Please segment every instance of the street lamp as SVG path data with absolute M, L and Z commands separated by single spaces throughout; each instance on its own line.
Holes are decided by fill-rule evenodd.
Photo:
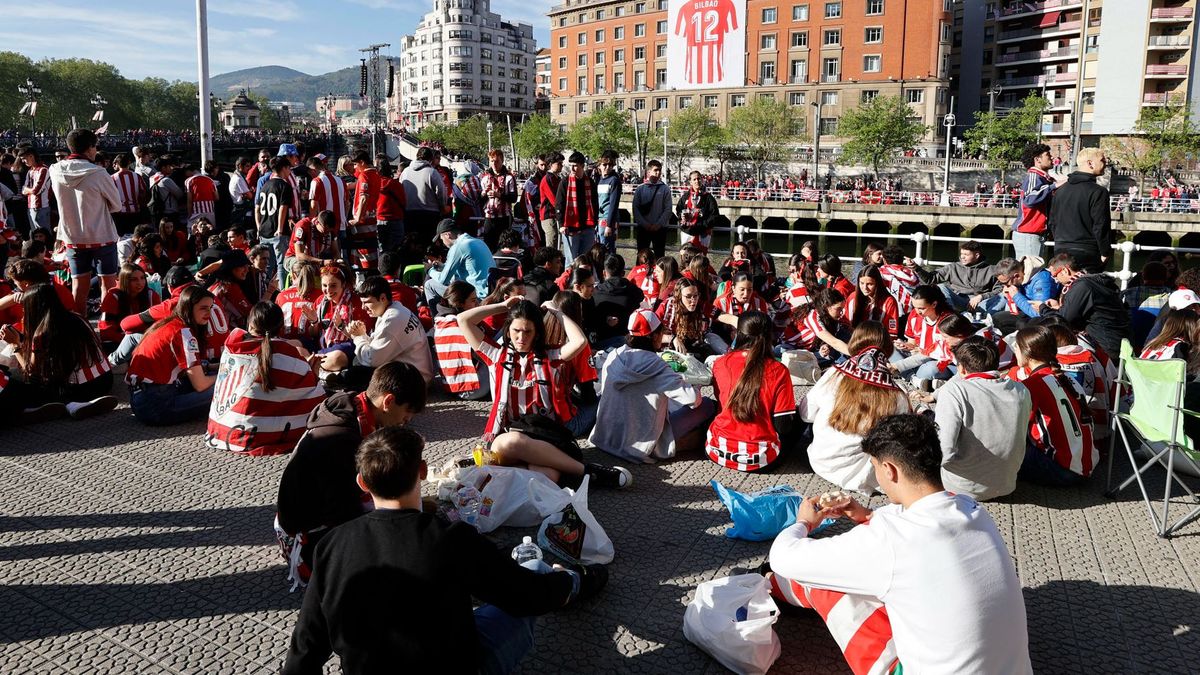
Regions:
M 486 126 L 487 135 L 488 139 L 488 144 L 487 142 L 489 152 L 493 148 L 492 141 L 493 128 L 494 128 L 493 124 L 490 120 Z
M 1003 92 L 1003 87 L 998 83 L 993 83 L 988 91 L 989 97 L 989 112 L 994 114 L 995 110 L 996 98 Z
M 820 116 L 822 105 L 818 99 L 809 104 L 814 108 L 813 127 L 813 169 L 812 184 L 817 185 L 819 174 L 819 158 Z
M 35 120 L 37 109 L 37 97 L 41 95 L 42 91 L 38 85 L 30 78 L 27 78 L 26 83 L 17 85 L 18 91 L 25 97 L 26 101 L 20 110 L 18 114 L 28 114 L 30 117 L 30 125 L 31 137 L 35 132 Z
M 95 112 L 92 118 L 92 122 L 98 122 L 103 120 L 104 112 L 103 108 L 108 102 L 98 93 L 92 96 L 90 101 L 91 105 L 95 108 Z
M 663 149 L 663 163 L 664 171 L 667 171 L 668 149 L 668 137 L 669 119 L 665 119 L 662 121 L 663 139 L 664 146 Z
M 949 185 L 951 165 L 951 146 L 953 130 L 956 123 L 956 118 L 954 112 L 948 112 L 943 119 L 943 125 L 945 128 L 946 144 L 944 174 L 943 189 L 940 202 L 940 206 L 950 206 L 950 196 Z M 952 111 L 954 107 L 954 97 L 951 98 L 950 110 Z

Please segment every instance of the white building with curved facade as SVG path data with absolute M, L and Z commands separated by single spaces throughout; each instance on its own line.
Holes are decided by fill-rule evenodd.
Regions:
M 536 47 L 531 24 L 507 22 L 490 10 L 489 0 L 435 0 L 433 10 L 424 16 L 413 34 L 403 38 L 393 106 L 401 112 L 401 121 L 413 128 L 432 121 L 454 122 L 482 113 L 499 118 L 506 114 L 516 117 L 533 111 L 536 91 Z

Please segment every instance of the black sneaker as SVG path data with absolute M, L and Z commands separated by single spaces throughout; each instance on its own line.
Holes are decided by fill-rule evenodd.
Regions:
M 625 467 L 615 466 L 606 466 L 594 463 L 586 464 L 585 471 L 592 478 L 592 482 L 599 487 L 618 489 L 627 487 L 632 484 L 633 480 L 632 474 Z
M 85 419 L 111 411 L 118 405 L 118 398 L 108 395 L 74 406 L 68 406 L 68 410 L 72 418 L 76 420 Z
M 578 574 L 580 579 L 579 590 L 574 600 L 576 603 L 585 602 L 595 597 L 605 588 L 609 580 L 609 575 L 606 566 L 598 564 L 588 565 L 568 565 L 568 568 Z
M 25 424 L 32 424 L 59 419 L 68 415 L 68 411 L 64 404 L 57 402 L 51 402 L 39 406 L 23 410 L 20 421 Z

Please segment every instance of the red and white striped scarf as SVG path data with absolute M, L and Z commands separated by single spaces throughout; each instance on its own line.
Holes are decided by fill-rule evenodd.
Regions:
M 552 389 L 555 376 L 548 361 L 533 354 L 519 354 L 506 344 L 501 349 L 491 380 L 492 393 L 494 403 L 485 429 L 485 439 L 490 441 L 503 432 L 514 418 L 532 412 L 540 413 L 557 420 Z M 521 382 L 515 382 L 513 372 L 518 369 L 521 373 Z M 513 389 L 517 389 L 517 397 L 513 399 Z
M 591 178 L 585 175 L 582 179 L 577 179 L 573 172 L 567 177 L 567 202 L 564 206 L 564 227 L 569 230 L 578 230 L 596 227 L 596 213 L 593 206 L 592 193 L 593 188 Z
M 451 392 L 458 393 L 472 392 L 480 387 L 479 377 L 473 361 L 472 351 L 464 333 L 458 323 L 457 315 L 444 315 L 434 318 L 434 345 L 439 367 Z

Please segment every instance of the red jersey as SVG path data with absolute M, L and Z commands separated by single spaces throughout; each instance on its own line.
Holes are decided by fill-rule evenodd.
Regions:
M 120 213 L 133 214 L 139 213 L 145 196 L 146 187 L 141 176 L 127 169 L 121 169 L 112 175 L 111 178 L 117 186 L 121 201 Z
M 1138 358 L 1145 359 L 1162 360 L 1178 358 L 1182 358 L 1179 354 L 1191 346 L 1181 339 L 1175 338 L 1156 348 L 1145 348 Z
M 726 34 L 738 29 L 737 10 L 732 0 L 691 0 L 684 3 L 679 11 L 674 33 L 686 38 L 685 78 L 691 84 L 712 84 L 721 82 L 724 78 L 725 42 Z M 740 53 L 735 58 L 742 58 Z
M 328 171 L 323 171 L 310 182 L 310 201 L 316 202 L 316 211 L 310 215 L 314 216 L 322 210 L 330 210 L 334 215 L 336 226 L 335 232 L 343 232 L 347 226 L 347 198 L 346 185 L 341 178 Z
M 559 349 L 550 349 L 542 358 L 529 353 L 519 354 L 507 346 L 501 346 L 489 339 L 485 339 L 477 350 L 479 357 L 490 370 L 490 382 L 493 404 L 485 429 L 484 437 L 490 441 L 507 429 L 512 420 L 529 413 L 542 413 L 564 424 L 572 417 L 571 407 L 556 371 L 565 367 Z
M 402 182 L 391 178 L 383 177 L 380 184 L 380 189 L 377 204 L 377 218 L 382 221 L 399 221 L 403 219 L 406 202 L 406 195 Z
M 163 385 L 175 383 L 180 375 L 192 367 L 199 365 L 204 357 L 204 349 L 190 329 L 180 319 L 173 319 L 145 337 L 135 351 L 127 371 L 126 380 L 130 385 L 147 384 L 156 384 Z
M 1029 439 L 1038 450 L 1054 458 L 1059 465 L 1081 476 L 1088 477 L 1100 459 L 1092 437 L 1093 421 L 1080 404 L 1082 393 L 1072 379 L 1068 381 L 1075 391 L 1068 392 L 1054 375 L 1051 367 L 1047 365 L 1031 372 L 1022 381 L 1031 394 L 1032 408 L 1029 432 Z
M 306 309 L 315 308 L 322 295 L 320 291 L 315 289 L 307 296 L 302 296 L 298 287 L 291 287 L 280 292 L 276 297 L 275 302 L 282 310 L 284 318 L 284 337 L 291 339 L 298 339 L 309 336 L 310 322 L 304 316 Z
M 216 281 L 208 289 L 215 297 L 216 303 L 220 305 L 233 324 L 239 326 L 246 326 L 253 304 L 246 296 L 241 286 L 235 283 L 227 281 Z
M 792 349 L 805 349 L 815 352 L 820 345 L 818 336 L 821 331 L 829 332 L 821 321 L 818 310 L 812 309 L 803 315 L 801 320 L 792 322 L 787 326 L 781 341 Z
M 774 461 L 779 456 L 780 440 L 772 422 L 774 416 L 796 412 L 796 404 L 791 378 L 787 368 L 774 359 L 768 360 L 764 368 L 762 380 L 759 384 L 760 412 L 756 419 L 748 422 L 737 421 L 729 407 L 729 400 L 746 365 L 746 351 L 736 350 L 718 358 L 713 365 L 713 384 L 720 400 L 721 410 L 710 426 L 706 444 L 707 455 L 715 462 L 730 469 L 749 471 L 764 467 Z
M 124 332 L 120 326 L 122 319 L 132 314 L 137 314 L 147 310 L 161 301 L 158 293 L 148 288 L 145 293 L 138 296 L 129 296 L 118 288 L 114 287 L 105 294 L 99 307 L 100 315 L 98 327 L 101 338 L 106 341 L 119 342 L 123 338 Z
M 859 293 L 854 293 L 847 298 L 843 318 L 846 323 L 852 326 L 867 320 L 881 322 L 890 337 L 900 337 L 901 333 L 899 325 L 899 310 L 897 300 L 889 294 L 881 304 L 873 299 L 863 300 Z
M 32 193 L 26 195 L 27 206 L 31 209 L 36 209 L 50 206 L 49 198 L 50 184 L 48 173 L 48 167 L 44 164 L 27 169 L 24 187 L 32 189 Z
M 288 249 L 288 256 L 295 256 L 298 243 L 302 245 L 301 249 L 309 256 L 320 258 L 332 258 L 333 232 L 319 233 L 314 217 L 306 217 L 297 222 L 291 233 Z
M 627 279 L 643 291 L 647 303 L 651 305 L 657 302 L 658 296 L 661 289 L 661 285 L 654 276 L 654 265 L 638 265 L 631 269 L 627 275 Z
M 350 227 L 351 234 L 357 238 L 362 238 L 368 235 L 374 236 L 377 222 L 377 208 L 381 184 L 381 177 L 378 171 L 371 166 L 357 174 L 351 216 L 360 221 L 357 225 Z
M 191 204 L 189 216 L 200 214 L 214 214 L 218 185 L 216 181 L 207 175 L 196 174 L 185 180 L 184 187 Z
M 911 298 L 913 290 L 920 284 L 919 278 L 914 271 L 901 264 L 885 264 L 880 266 L 880 273 L 890 293 L 897 301 L 902 312 L 906 313 L 911 310 Z
M 916 343 L 920 352 L 928 356 L 932 355 L 933 351 L 942 341 L 942 337 L 936 326 L 951 313 L 947 312 L 938 316 L 935 320 L 931 321 L 916 313 L 909 314 L 904 333 L 906 340 Z
M 369 333 L 373 327 L 376 320 L 367 314 L 356 294 L 347 289 L 336 303 L 323 296 L 319 301 L 317 309 L 318 317 L 322 325 L 321 339 L 320 343 L 322 347 L 328 347 L 336 344 L 353 341 L 345 329 L 350 321 L 356 320 L 363 321 L 366 325 Z

